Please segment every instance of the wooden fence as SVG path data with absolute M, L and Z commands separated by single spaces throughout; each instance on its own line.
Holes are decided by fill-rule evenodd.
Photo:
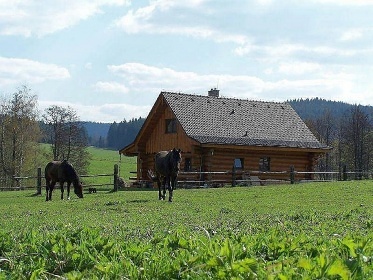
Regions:
M 113 186 L 113 191 L 117 191 L 119 184 L 119 168 L 117 164 L 115 164 L 113 169 L 113 173 L 107 174 L 85 175 L 79 175 L 82 180 L 83 178 L 83 184 L 84 188 L 91 188 L 103 186 Z M 11 179 L 15 181 L 15 187 L 8 186 L 4 186 L 0 187 L 0 191 L 9 190 L 17 190 L 32 189 L 36 189 L 37 194 L 41 194 L 41 191 L 44 186 L 45 189 L 45 180 L 44 175 L 41 168 L 37 168 L 37 176 L 18 176 Z M 110 178 L 107 183 L 102 183 L 98 184 L 94 183 L 84 184 L 84 178 L 97 178 L 99 177 L 106 177 Z M 0 178 L 0 180 L 6 180 L 1 178 Z
M 204 172 L 194 171 L 196 172 L 179 172 L 178 187 L 184 188 L 199 187 L 219 187 L 227 185 L 234 186 L 241 185 L 245 186 L 256 185 L 285 184 L 288 183 L 292 184 L 301 182 L 322 181 L 322 182 L 331 181 L 373 179 L 373 172 L 363 172 L 347 171 L 345 167 L 340 171 L 328 171 L 310 172 L 296 171 L 292 166 L 286 171 L 279 171 L 275 172 L 267 171 L 258 171 L 236 170 L 234 169 L 226 171 Z M 13 190 L 36 189 L 37 194 L 41 194 L 42 189 L 45 185 L 44 175 L 39 167 L 36 176 L 21 176 L 12 178 L 15 182 L 15 187 L 5 186 L 0 186 L 0 191 L 7 190 Z M 108 183 L 90 183 L 84 184 L 84 188 L 100 187 L 105 186 L 113 186 L 113 191 L 117 191 L 119 187 L 119 169 L 117 164 L 114 164 L 113 173 L 107 174 L 85 175 L 80 175 L 81 179 L 88 178 L 109 177 Z M 144 180 L 138 181 L 131 177 L 132 186 L 139 187 L 156 187 L 148 180 Z
M 235 186 L 240 185 L 246 186 L 253 185 L 287 184 L 288 183 L 292 184 L 306 182 L 312 182 L 343 181 L 352 180 L 373 179 L 373 172 L 348 171 L 345 167 L 338 171 L 322 171 L 312 172 L 296 171 L 292 165 L 289 170 L 272 172 L 270 171 L 259 171 L 237 170 L 233 168 L 227 171 L 205 172 L 180 172 L 179 174 L 178 187 L 217 187 L 227 185 Z M 192 177 L 200 179 L 189 179 Z
M 323 171 L 311 172 L 297 171 L 291 166 L 289 170 L 272 172 L 274 171 L 260 171 L 238 170 L 232 168 L 232 170 L 208 172 L 197 171 L 187 172 L 179 172 L 178 181 L 178 188 L 196 188 L 211 187 L 234 186 L 268 185 L 277 184 L 291 184 L 307 182 L 315 182 L 340 181 L 368 179 L 373 179 L 373 172 L 362 172 L 348 171 L 345 167 L 338 171 Z M 135 177 L 130 177 L 131 186 L 141 188 L 151 188 L 158 187 L 152 182 L 146 178 L 139 180 Z M 137 172 L 130 172 L 134 174 Z

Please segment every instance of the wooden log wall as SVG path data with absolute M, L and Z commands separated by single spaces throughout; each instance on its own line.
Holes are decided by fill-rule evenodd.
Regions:
M 238 158 L 243 159 L 243 170 L 250 172 L 254 171 L 255 172 L 259 171 L 259 164 L 260 158 L 266 157 L 270 157 L 270 172 L 277 172 L 290 171 L 290 166 L 294 166 L 295 170 L 300 171 L 314 171 L 312 169 L 314 158 L 313 154 L 306 152 L 282 152 L 278 150 L 266 150 L 265 152 L 261 151 L 250 150 L 250 148 L 244 149 L 227 149 L 218 147 L 214 148 L 203 148 L 197 147 L 191 156 L 192 162 L 192 171 L 232 171 L 234 163 L 234 159 Z M 206 174 L 204 179 L 208 181 L 213 180 L 229 180 L 232 176 L 229 174 Z M 289 174 L 259 174 L 260 179 L 289 179 Z M 296 177 L 305 176 L 303 175 L 299 175 Z
M 311 172 L 314 161 L 314 154 L 307 152 L 298 151 L 288 152 L 282 152 L 278 150 L 255 151 L 249 148 L 245 149 L 227 149 L 218 147 L 214 148 L 203 148 L 199 146 L 193 146 L 188 149 L 192 151 L 187 151 L 182 153 L 183 160 L 181 166 L 181 171 L 185 172 L 185 164 L 187 158 L 191 160 L 191 174 L 185 173 L 179 176 L 180 180 L 201 181 L 228 181 L 232 179 L 231 173 L 227 174 L 197 174 L 197 172 L 221 172 L 226 171 L 231 172 L 234 164 L 234 159 L 239 158 L 243 159 L 243 170 L 257 176 L 263 180 L 269 179 L 280 180 L 289 180 L 289 173 L 279 173 L 285 171 L 289 171 L 292 165 L 296 171 L 304 171 Z M 148 180 L 147 173 L 148 169 L 154 170 L 154 160 L 155 152 L 153 153 L 141 154 L 139 157 L 138 171 L 141 176 L 140 180 Z M 269 173 L 257 173 L 259 171 L 259 160 L 264 157 L 270 157 L 270 169 Z M 306 178 L 311 179 L 310 175 L 301 174 L 297 174 L 295 179 L 297 180 Z M 271 174 L 270 172 L 279 172 L 278 174 Z M 236 170 L 238 175 L 243 172 Z M 241 179 L 239 176 L 237 179 Z

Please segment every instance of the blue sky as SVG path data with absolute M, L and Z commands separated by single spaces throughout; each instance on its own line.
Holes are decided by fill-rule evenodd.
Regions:
M 289 99 L 318 97 L 327 99 L 367 105 L 373 105 L 373 0 L 229 0 L 152 1 L 132 0 L 23 0 L 11 1 L 0 0 L 0 96 L 10 95 L 23 85 L 29 86 L 38 97 L 40 111 L 51 105 L 71 106 L 76 110 L 81 120 L 108 122 L 128 120 L 134 117 L 146 117 L 161 90 L 205 95 L 210 88 L 219 87 L 221 96 L 268 101 L 285 101 Z

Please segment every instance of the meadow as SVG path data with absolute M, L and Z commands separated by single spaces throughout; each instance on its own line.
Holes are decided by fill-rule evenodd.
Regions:
M 192 189 L 177 189 L 174 193 L 174 202 L 159 201 L 156 190 L 101 191 L 95 194 L 86 193 L 82 200 L 73 195 L 71 200 L 60 200 L 55 193 L 53 201 L 45 202 L 44 196 L 34 196 L 34 191 L 14 191 L 0 192 L 0 279 L 373 279 L 373 181 L 349 181 L 348 182 L 314 183 L 289 185 Z
M 130 173 L 137 170 L 136 165 L 136 157 L 120 157 L 118 151 L 103 149 L 92 147 L 88 147 L 88 151 L 90 155 L 90 163 L 88 167 L 88 175 L 113 174 L 114 170 L 114 165 L 117 164 L 119 168 L 119 176 L 123 178 L 126 182 L 131 177 L 135 175 Z M 109 188 L 104 184 L 113 184 L 113 178 L 109 176 L 109 177 L 98 176 L 93 178 L 87 177 L 82 177 L 84 184 L 103 184 L 103 187 L 98 187 L 99 191 L 101 189 L 105 190 Z M 112 186 L 108 187 L 112 189 Z
M 89 185 L 94 184 L 97 189 L 107 191 L 105 190 L 113 189 L 113 176 L 100 176 L 105 174 L 109 175 L 114 173 L 114 164 L 118 165 L 119 169 L 119 176 L 128 182 L 129 178 L 134 176 L 133 172 L 137 170 L 136 165 L 136 157 L 120 157 L 118 151 L 106 149 L 100 149 L 92 146 L 87 148 L 89 155 L 89 164 L 87 168 L 87 172 L 83 174 L 80 170 L 77 169 L 78 174 L 80 175 L 84 185 Z M 50 145 L 46 144 L 40 144 L 41 151 L 38 161 L 43 173 L 46 164 L 51 160 L 50 149 Z M 23 176 L 30 177 L 30 179 L 26 179 L 21 182 L 21 185 L 32 189 L 36 184 L 36 178 L 34 178 L 37 171 L 35 167 L 35 171 L 30 174 L 22 174 Z M 45 184 L 43 177 L 42 184 Z

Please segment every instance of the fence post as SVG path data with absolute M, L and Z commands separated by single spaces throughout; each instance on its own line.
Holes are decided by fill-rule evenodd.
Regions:
M 236 185 L 236 169 L 234 165 L 233 164 L 232 171 L 232 187 L 235 187 Z
M 41 176 L 42 172 L 40 166 L 37 170 L 37 193 L 35 194 L 39 195 L 43 194 L 41 193 L 42 183 L 42 174 Z
M 290 166 L 290 180 L 291 184 L 294 184 L 295 180 L 295 175 L 294 166 Z
M 119 169 L 117 164 L 115 164 L 114 167 L 114 191 L 118 191 L 118 173 L 119 173 L 118 171 Z
M 347 169 L 346 165 L 343 165 L 343 181 L 347 181 Z

